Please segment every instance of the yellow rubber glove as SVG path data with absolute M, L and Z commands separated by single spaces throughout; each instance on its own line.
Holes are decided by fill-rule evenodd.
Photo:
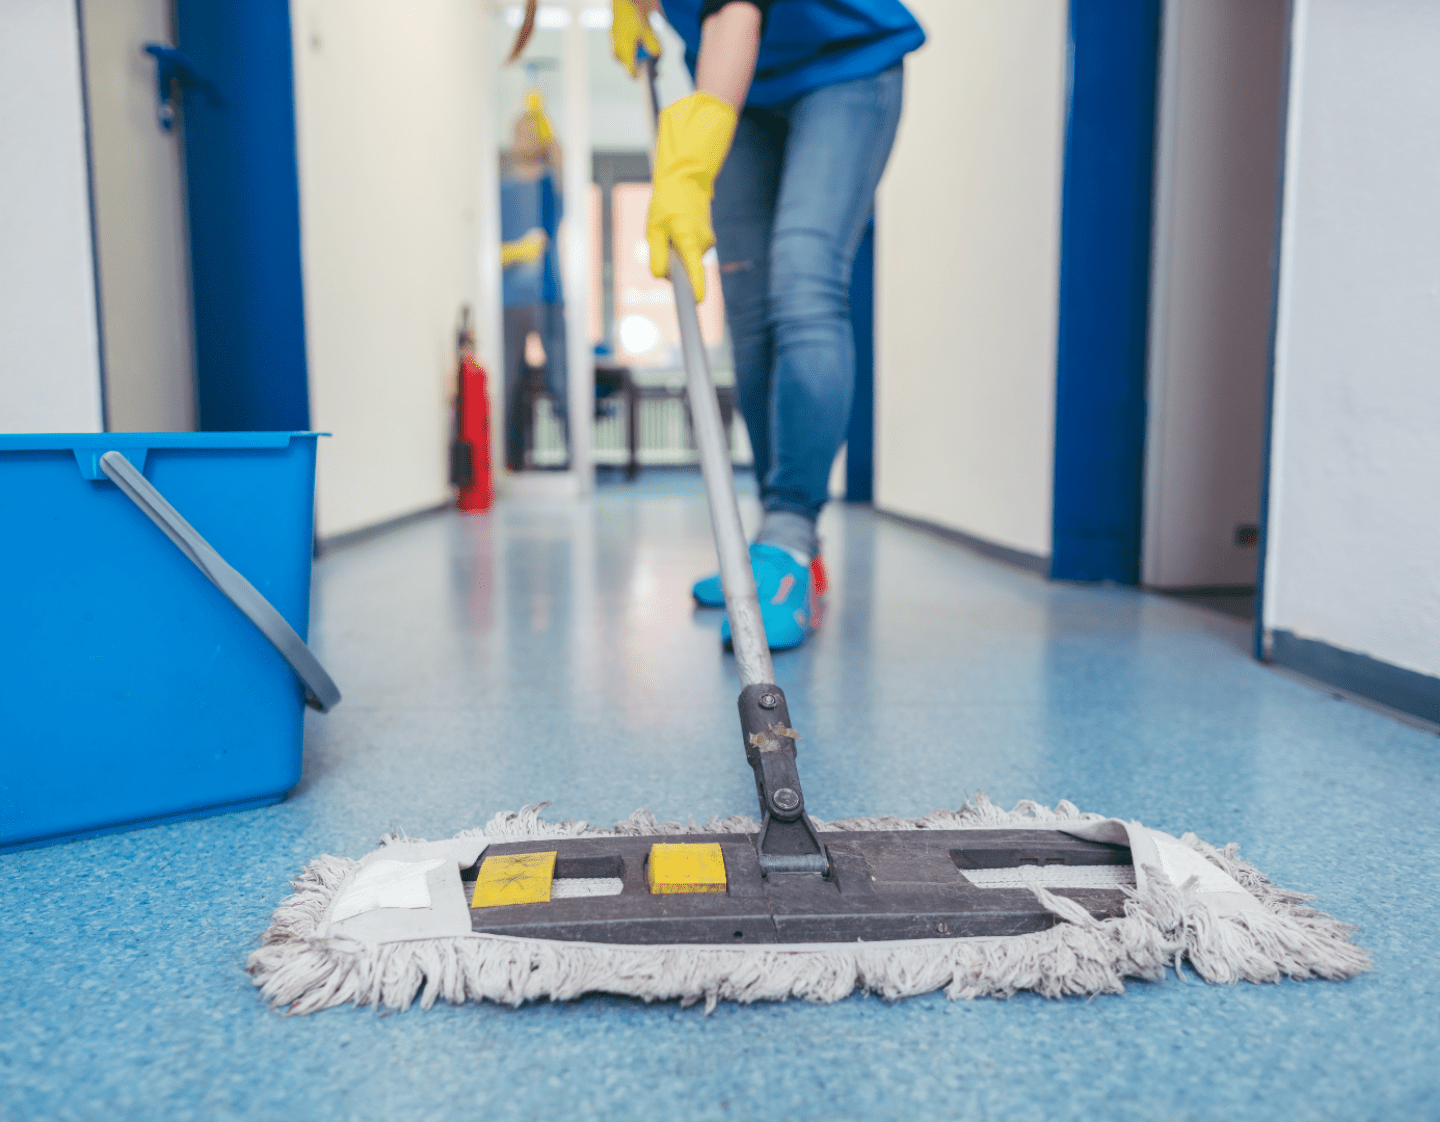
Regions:
M 527 91 L 525 102 L 525 111 L 532 119 L 535 126 L 537 137 L 541 143 L 549 143 L 555 135 L 550 121 L 546 113 L 543 98 L 538 88 Z
M 614 57 L 627 69 L 631 78 L 636 78 L 638 71 L 636 59 L 641 46 L 652 57 L 658 59 L 661 55 L 660 43 L 644 12 L 634 0 L 613 0 L 611 34 Z
M 544 253 L 549 239 L 543 229 L 535 228 L 520 238 L 509 242 L 502 243 L 501 250 L 502 269 L 513 265 L 532 262 L 539 259 Z
M 702 257 L 715 241 L 711 219 L 711 203 L 714 181 L 727 155 L 737 123 L 737 111 L 724 100 L 706 92 L 698 92 L 669 106 L 660 114 L 652 199 L 646 224 L 653 276 L 664 278 L 669 272 L 669 247 L 672 242 L 682 258 L 698 302 L 704 298 L 705 287 Z

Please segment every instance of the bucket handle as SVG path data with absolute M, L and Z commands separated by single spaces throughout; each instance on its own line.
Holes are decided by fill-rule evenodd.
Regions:
M 212 547 L 120 452 L 111 450 L 99 458 L 100 469 L 146 514 L 221 592 L 225 594 L 255 625 L 291 667 L 304 685 L 307 705 L 326 713 L 341 700 L 340 690 L 306 645 L 283 617 L 248 580 L 225 561 Z

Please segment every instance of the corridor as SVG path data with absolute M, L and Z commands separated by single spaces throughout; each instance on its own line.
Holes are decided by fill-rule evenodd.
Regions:
M 669 820 L 753 812 L 754 786 L 739 745 L 734 664 L 718 645 L 719 613 L 694 610 L 687 588 L 715 563 L 698 475 L 652 472 L 635 485 L 603 482 L 593 503 L 507 501 L 489 515 L 434 514 L 334 550 L 318 560 L 311 640 L 346 694 L 332 715 L 308 714 L 304 780 L 281 805 L 23 852 L 0 859 L 0 941 L 6 948 L 0 1063 L 10 1087 L 6 1118 L 279 1118 L 826 1118 L 1421 1118 L 1439 1113 L 1440 928 L 1427 855 L 1439 846 L 1436 736 L 1284 676 L 1249 657 L 1249 627 L 1224 615 L 1127 588 L 1052 584 L 857 507 L 832 504 L 820 524 L 833 586 L 818 634 L 775 662 L 797 728 L 807 799 L 816 816 L 916 815 L 984 793 L 999 805 L 1056 801 L 1225 844 L 1357 928 L 1376 970 L 1351 982 L 1215 987 L 1197 980 L 1131 984 L 1122 998 L 948 1002 L 940 994 L 896 1004 L 855 996 L 837 1005 L 690 1008 L 601 997 L 524 1008 L 444 1007 L 389 1016 L 350 1007 L 289 1019 L 264 1008 L 242 968 L 256 938 L 306 860 L 320 852 L 359 856 L 390 828 L 433 840 L 483 823 L 495 812 L 550 799 L 547 815 L 607 825 L 642 806 Z

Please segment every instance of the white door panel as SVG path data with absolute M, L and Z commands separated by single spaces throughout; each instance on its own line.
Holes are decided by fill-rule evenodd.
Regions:
M 163 131 L 157 120 L 155 62 L 143 49 L 146 42 L 174 43 L 170 0 L 83 0 L 85 55 L 109 428 L 113 431 L 181 431 L 195 428 L 195 398 L 181 130 Z
M 1265 433 L 1265 403 L 1273 281 L 1272 265 L 1281 141 L 1286 7 L 1284 0 L 1171 0 L 1166 4 L 1157 169 L 1151 312 L 1143 583 L 1159 588 L 1255 584 L 1257 553 L 1251 530 L 1259 520 Z

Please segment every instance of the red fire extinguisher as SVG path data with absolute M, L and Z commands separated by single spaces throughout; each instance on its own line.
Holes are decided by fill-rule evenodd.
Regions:
M 457 506 L 461 511 L 476 512 L 490 509 L 493 497 L 490 457 L 489 408 L 486 373 L 474 357 L 474 338 L 470 323 L 470 308 L 463 308 L 458 342 L 459 360 L 450 456 L 450 483 L 457 488 Z

